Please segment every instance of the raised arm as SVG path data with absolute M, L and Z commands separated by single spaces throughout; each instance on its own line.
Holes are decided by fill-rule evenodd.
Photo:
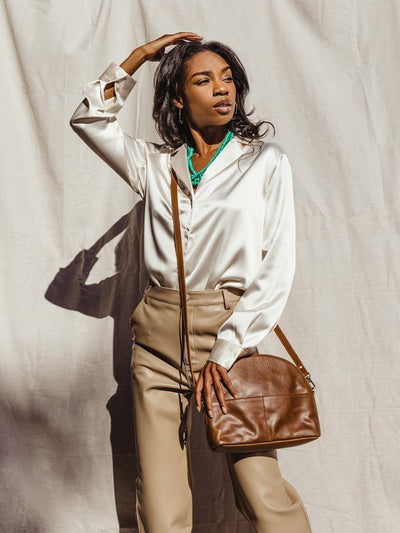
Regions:
M 70 120 L 71 127 L 87 145 L 130 185 L 135 192 L 144 198 L 146 185 L 146 179 L 147 157 L 149 153 L 159 150 L 161 145 L 133 137 L 122 130 L 116 116 L 124 104 L 130 92 L 137 83 L 131 76 L 145 61 L 158 61 L 164 53 L 166 46 L 175 44 L 183 39 L 190 40 L 202 40 L 200 36 L 186 31 L 174 34 L 167 34 L 136 49 L 119 66 L 113 61 L 97 79 L 89 82 L 82 88 L 83 99 L 74 112 Z

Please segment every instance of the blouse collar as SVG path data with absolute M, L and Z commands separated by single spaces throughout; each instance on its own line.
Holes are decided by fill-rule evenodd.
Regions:
M 202 180 L 208 179 L 214 176 L 236 162 L 242 155 L 249 150 L 250 142 L 235 136 L 231 140 L 224 148 L 217 158 L 212 162 L 203 175 Z M 185 143 L 171 153 L 170 164 L 176 174 L 178 183 L 187 196 L 192 199 L 193 195 L 193 187 L 191 182 L 187 159 L 187 144 Z

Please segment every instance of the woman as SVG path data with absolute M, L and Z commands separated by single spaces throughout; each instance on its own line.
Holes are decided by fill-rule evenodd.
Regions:
M 192 483 L 188 434 L 190 430 L 190 403 L 193 397 L 200 412 L 203 397 L 208 416 L 212 416 L 211 391 L 215 388 L 222 411 L 226 413 L 222 384 L 235 396 L 235 384 L 230 381 L 228 371 L 239 355 L 257 352 L 257 345 L 276 325 L 286 304 L 295 271 L 295 220 L 291 169 L 286 155 L 278 144 L 261 142 L 260 126 L 265 122 L 251 123 L 244 109 L 244 101 L 249 89 L 246 73 L 240 61 L 230 48 L 218 42 L 202 42 L 202 36 L 182 31 L 172 35 L 165 35 L 134 50 L 120 66 L 112 62 L 98 79 L 88 83 L 83 90 L 84 98 L 69 122 L 76 133 L 123 178 L 144 201 L 144 261 L 150 278 L 144 296 L 130 317 L 133 330 L 132 379 L 138 464 L 136 509 L 140 533 L 186 533 L 192 530 Z M 295 488 L 281 476 L 276 450 L 265 453 L 227 455 L 237 507 L 259 533 L 310 533 L 311 527 L 305 508 Z M 163 144 L 152 143 L 131 136 L 121 130 L 116 116 L 136 82 L 131 76 L 146 61 L 160 61 L 156 71 L 153 116 Z M 170 194 L 171 167 L 176 172 L 187 289 L 192 365 L 198 383 L 194 386 L 186 353 L 180 342 L 181 315 Z M 175 45 L 167 54 L 165 47 Z

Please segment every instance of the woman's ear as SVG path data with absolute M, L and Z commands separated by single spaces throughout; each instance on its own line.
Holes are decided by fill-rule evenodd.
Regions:
M 183 104 L 182 99 L 180 96 L 179 99 L 173 98 L 173 102 L 176 107 L 181 109 L 183 108 Z

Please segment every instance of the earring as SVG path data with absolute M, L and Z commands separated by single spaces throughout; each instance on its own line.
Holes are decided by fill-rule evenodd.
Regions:
M 182 120 L 181 113 L 181 108 L 179 108 L 179 123 L 182 124 L 183 124 L 184 121 Z
M 235 100 L 235 107 L 234 114 L 236 114 L 237 110 L 237 104 Z

